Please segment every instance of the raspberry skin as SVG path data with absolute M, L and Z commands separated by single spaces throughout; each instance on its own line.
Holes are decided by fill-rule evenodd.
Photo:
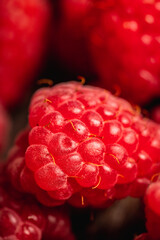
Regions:
M 0 44 L 1 48 L 0 55 L 0 87 L 0 99 L 4 105 L 8 106 L 12 106 L 16 103 L 23 97 L 23 93 L 26 91 L 26 87 L 30 85 L 31 81 L 36 75 L 38 71 L 38 67 L 42 64 L 42 59 L 45 53 L 48 39 L 48 24 L 50 20 L 50 6 L 47 0 L 30 0 L 26 2 L 19 0 L 2 0 L 0 3 L 0 9 L 2 10 L 0 14 L 1 21 L 0 28 Z
M 86 72 L 92 76 L 96 74 L 99 80 L 98 84 L 111 90 L 115 92 L 115 85 L 122 92 L 122 96 L 135 103 L 142 104 L 148 103 L 153 98 L 159 96 L 160 92 L 159 69 L 160 56 L 159 43 L 159 18 L 160 14 L 158 1 L 125 1 L 121 0 L 117 1 L 99 0 L 101 1 L 91 0 L 82 0 L 78 1 L 70 0 L 61 0 L 59 4 L 59 9 L 61 13 L 58 28 L 54 30 L 54 36 L 56 31 L 58 41 L 53 46 L 62 63 L 77 74 L 81 74 L 85 75 Z
M 28 194 L 17 192 L 10 184 L 6 179 L 5 170 L 5 165 L 0 180 L 0 191 L 1 195 L 0 200 L 0 239 L 7 240 L 42 240 L 40 239 L 49 240 L 54 239 L 60 240 L 64 239 L 71 240 L 75 239 L 71 229 L 71 225 L 69 217 L 69 212 L 66 207 L 52 208 L 45 207 L 38 202 L 36 200 L 34 197 Z
M 20 141 L 16 144 L 16 153 L 10 154 L 10 160 L 7 164 L 7 172 L 11 182 L 17 190 L 29 192 L 35 195 L 40 202 L 48 206 L 55 206 L 60 205 L 67 201 L 73 205 L 81 207 L 89 205 L 99 207 L 109 204 L 118 198 L 122 198 L 125 196 L 143 197 L 147 187 L 159 171 L 159 167 L 155 167 L 160 161 L 160 129 L 159 125 L 148 119 L 144 119 L 128 102 L 120 98 L 114 96 L 109 92 L 100 88 L 89 86 L 84 86 L 80 83 L 76 82 L 60 83 L 52 88 L 39 89 L 33 96 L 29 109 L 29 117 L 30 129 L 28 132 L 28 140 L 26 134 L 26 142 L 27 148 L 21 151 Z

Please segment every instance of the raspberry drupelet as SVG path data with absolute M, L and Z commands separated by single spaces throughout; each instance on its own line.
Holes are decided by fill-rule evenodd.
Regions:
M 40 201 L 45 204 L 54 206 L 63 204 L 67 200 L 71 205 L 82 207 L 87 205 L 100 207 L 111 204 L 115 199 L 119 199 L 128 196 L 139 197 L 143 196 L 146 189 L 151 180 L 155 179 L 159 170 L 160 156 L 160 126 L 150 120 L 146 119 L 126 101 L 120 98 L 114 96 L 106 90 L 100 88 L 89 86 L 84 86 L 80 83 L 76 82 L 69 82 L 67 83 L 61 83 L 51 88 L 43 88 L 38 90 L 34 95 L 31 101 L 29 109 L 29 118 L 30 130 L 28 130 L 29 137 L 25 136 L 23 141 L 18 140 L 13 148 L 9 157 L 7 171 L 12 183 L 17 189 L 35 194 Z M 21 145 L 25 139 L 25 148 Z
M 3 240 L 49 240 L 53 239 L 58 240 L 73 240 L 75 239 L 71 229 L 71 225 L 69 217 L 69 212 L 66 206 L 55 208 L 49 208 L 45 207 L 36 201 L 36 199 L 28 194 L 21 193 L 15 190 L 6 179 L 4 175 L 5 171 L 4 168 L 2 172 L 2 166 L 0 166 L 1 175 L 0 176 L 0 239 Z

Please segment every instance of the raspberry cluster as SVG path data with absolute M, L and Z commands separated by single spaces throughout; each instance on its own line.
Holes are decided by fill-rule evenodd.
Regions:
M 39 200 L 45 204 L 54 206 L 63 204 L 67 200 L 71 205 L 82 207 L 87 205 L 100 207 L 111 204 L 114 200 L 129 196 L 138 197 L 143 196 L 146 189 L 150 181 L 156 180 L 160 165 L 160 127 L 151 121 L 142 117 L 138 110 L 134 110 L 132 106 L 126 101 L 113 95 L 107 91 L 100 88 L 85 86 L 77 82 L 60 83 L 52 88 L 43 88 L 37 91 L 32 98 L 29 110 L 29 119 L 30 127 L 28 140 L 27 133 L 22 135 L 23 140 L 16 141 L 9 158 L 7 170 L 12 183 L 17 189 L 35 194 Z M 22 145 L 22 141 L 26 143 Z
M 68 210 L 64 207 L 58 208 L 53 208 L 53 209 L 45 207 L 36 201 L 32 196 L 20 193 L 15 190 L 6 180 L 4 175 L 5 169 L 1 165 L 0 188 L 0 240 L 42 240 L 40 239 L 49 240 L 53 239 L 58 240 L 75 240 L 73 233 L 72 235 L 71 227 Z
M 53 47 L 58 51 L 59 59 L 73 71 L 75 69 L 76 73 L 83 72 L 86 74 L 97 73 L 102 84 L 111 90 L 115 84 L 119 86 L 124 96 L 132 101 L 140 104 L 148 102 L 154 97 L 160 95 L 160 83 L 159 79 L 160 75 L 159 68 L 160 61 L 159 34 L 160 36 L 159 24 L 160 12 L 159 1 L 146 1 L 140 0 L 136 1 L 122 0 L 115 1 L 101 0 L 83 0 L 78 1 L 70 0 L 59 1 L 61 15 L 58 27 L 55 31 L 57 36 L 57 45 L 54 41 Z

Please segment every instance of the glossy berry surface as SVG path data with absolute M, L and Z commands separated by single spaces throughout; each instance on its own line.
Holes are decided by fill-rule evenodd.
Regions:
M 40 239 L 49 240 L 53 239 L 58 240 L 66 239 L 69 240 L 74 240 L 74 236 L 71 229 L 71 225 L 69 217 L 69 212 L 66 207 L 54 208 L 49 208 L 45 207 L 36 201 L 33 197 L 28 194 L 20 193 L 13 188 L 7 181 L 5 177 L 1 173 L 0 180 L 0 239 L 7 240 L 32 240 L 42 240 Z M 5 173 L 5 167 L 2 172 Z
M 12 184 L 19 190 L 33 193 L 43 204 L 55 206 L 63 204 L 67 199 L 72 205 L 81 207 L 89 205 L 94 206 L 99 206 L 106 205 L 118 198 L 122 198 L 129 195 L 136 197 L 140 197 L 144 195 L 146 189 L 152 178 L 155 178 L 158 168 L 152 167 L 159 163 L 160 143 L 160 126 L 147 119 L 144 119 L 139 112 L 135 111 L 131 105 L 126 101 L 120 98 L 114 96 L 109 92 L 103 89 L 90 86 L 84 86 L 80 83 L 76 82 L 60 83 L 52 88 L 43 88 L 38 90 L 32 98 L 29 110 L 29 121 L 31 129 L 28 132 L 29 138 L 26 133 L 26 149 L 20 145 L 20 141 L 16 143 L 12 150 L 8 163 L 7 170 Z
M 97 74 L 102 85 L 113 90 L 117 84 L 123 96 L 136 103 L 141 104 L 148 102 L 153 98 L 159 95 L 160 91 L 160 74 L 159 69 L 160 57 L 159 42 L 160 33 L 159 28 L 160 8 L 160 4 L 159 0 L 151 1 L 141 1 L 120 0 L 116 1 L 100 0 L 101 1 L 93 0 L 78 1 L 70 0 L 60 0 L 60 6 L 61 18 L 57 33 L 58 39 L 56 48 L 62 62 L 78 73 L 88 72 Z
M 1 20 L 0 27 L 0 66 L 1 64 L 0 73 L 0 99 L 5 106 L 10 106 L 18 102 L 23 95 L 24 91 L 26 91 L 26 87 L 29 86 L 31 81 L 37 73 L 38 69 L 43 57 L 46 50 L 47 40 L 48 23 L 50 18 L 50 10 L 49 3 L 45 0 L 39 0 L 41 1 L 33 0 L 26 1 L 20 0 L 2 0 L 0 3 L 0 7 L 1 11 L 0 16 Z

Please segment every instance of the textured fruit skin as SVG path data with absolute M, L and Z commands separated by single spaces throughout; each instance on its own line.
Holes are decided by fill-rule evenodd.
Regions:
M 71 225 L 69 217 L 69 213 L 66 207 L 53 208 L 49 208 L 45 207 L 38 202 L 29 194 L 21 193 L 15 190 L 6 179 L 5 171 L 5 166 L 1 166 L 0 187 L 0 237 L 4 240 L 10 239 L 11 240 L 42 240 L 40 239 L 49 240 L 53 239 L 57 240 L 61 240 L 65 239 L 70 240 L 75 240 L 74 236 L 71 230 Z
M 11 125 L 9 117 L 7 113 L 1 104 L 0 102 L 0 153 L 3 152 L 3 151 L 7 145 L 8 140 L 8 136 L 10 129 L 10 125 Z
M 160 61 L 159 38 L 160 33 L 159 28 L 160 9 L 158 0 L 154 1 L 141 1 L 120 0 L 116 1 L 100 0 L 101 1 L 93 0 L 78 1 L 70 0 L 60 0 L 61 17 L 59 27 L 57 31 L 58 43 L 56 47 L 62 60 L 79 74 L 83 74 L 84 70 L 87 66 L 86 62 L 91 61 L 91 73 L 97 74 L 99 78 L 99 84 L 113 90 L 115 86 L 113 85 L 118 85 L 124 97 L 138 104 L 143 104 L 150 101 L 150 99 L 159 95 L 160 91 L 160 76 L 159 65 Z M 73 51 L 69 46 L 73 46 Z M 79 45 L 77 47 L 77 41 Z M 89 57 L 84 57 L 89 55 Z
M 52 88 L 43 88 L 38 90 L 34 95 L 31 101 L 29 109 L 29 121 L 31 129 L 29 132 L 29 139 L 26 135 L 26 142 L 30 139 L 26 150 L 19 145 L 21 141 L 17 142 L 13 148 L 10 155 L 7 169 L 11 182 L 17 189 L 35 194 L 39 200 L 45 204 L 54 206 L 63 204 L 67 199 L 71 205 L 82 207 L 87 205 L 100 207 L 111 204 L 115 199 L 119 199 L 130 195 L 134 197 L 140 197 L 144 195 L 145 191 L 151 180 L 156 180 L 156 175 L 159 171 L 160 154 L 160 126 L 156 124 L 148 119 L 144 119 L 139 112 L 134 110 L 132 106 L 126 101 L 120 98 L 114 96 L 109 92 L 103 89 L 90 86 L 84 86 L 80 83 L 76 82 L 60 83 Z
M 42 58 L 46 49 L 48 35 L 48 25 L 50 18 L 50 7 L 48 1 L 44 0 L 31 0 L 27 1 L 19 0 L 2 0 L 0 3 L 0 7 L 1 11 L 0 16 L 1 20 L 0 25 L 0 67 L 0 99 L 5 106 L 10 106 L 18 102 L 23 95 L 24 91 L 26 91 L 26 87 L 30 85 L 31 81 L 37 73 L 38 68 L 42 62 Z

